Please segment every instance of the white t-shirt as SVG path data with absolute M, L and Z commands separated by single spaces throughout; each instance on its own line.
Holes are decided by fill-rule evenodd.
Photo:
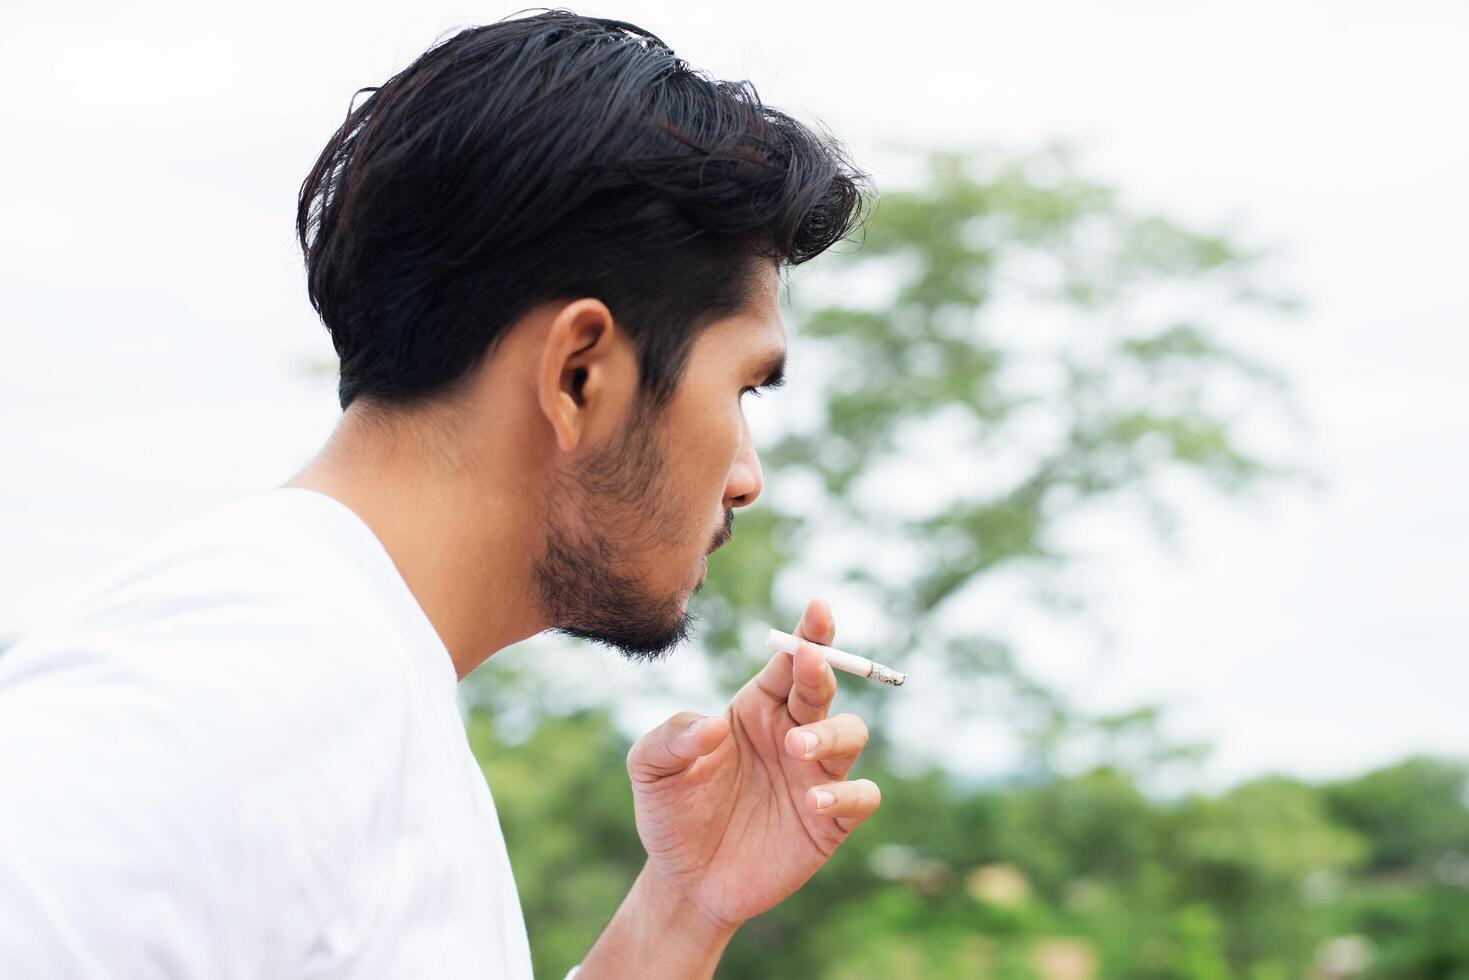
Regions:
M 448 652 L 373 532 L 345 505 L 313 491 L 282 487 L 235 502 L 173 527 L 135 555 L 106 569 L 16 646 L 0 655 L 0 977 L 399 978 L 531 978 L 524 922 L 492 796 L 469 748 L 456 700 L 456 677 Z

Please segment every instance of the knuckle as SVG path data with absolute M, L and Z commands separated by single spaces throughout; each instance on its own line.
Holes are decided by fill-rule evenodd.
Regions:
M 832 745 L 844 754 L 856 754 L 864 748 L 867 741 L 867 733 L 860 723 L 854 725 L 851 716 L 838 715 L 828 719 Z
M 814 708 L 819 708 L 824 706 L 826 702 L 824 698 L 813 694 L 799 687 L 794 690 L 796 698 L 807 705 Z

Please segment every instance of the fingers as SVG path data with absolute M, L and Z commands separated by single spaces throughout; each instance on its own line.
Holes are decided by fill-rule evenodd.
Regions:
M 834 671 L 817 652 L 803 645 L 792 657 L 792 681 L 787 698 L 788 711 L 799 726 L 825 718 L 836 692 L 836 681 Z M 793 632 L 794 636 L 827 646 L 832 645 L 835 637 L 835 623 L 829 604 L 824 599 L 812 599 L 807 603 L 801 619 Z
M 800 622 L 792 633 L 792 635 L 824 645 L 833 645 L 835 641 L 835 629 L 834 620 L 829 604 L 823 599 L 813 599 L 808 602 Z
M 846 832 L 852 830 L 875 811 L 880 804 L 881 794 L 876 784 L 867 778 L 821 784 L 810 788 L 805 795 L 806 804 L 816 815 L 835 818 L 839 827 Z
M 685 711 L 674 715 L 661 725 L 641 737 L 630 749 L 627 758 L 628 775 L 636 782 L 650 782 L 684 771 L 698 758 L 711 752 L 720 745 L 729 734 L 729 721 L 724 715 L 705 716 L 693 711 Z
M 793 683 L 792 656 L 777 650 L 753 679 L 753 683 L 757 685 L 761 691 L 779 703 L 787 700 Z
M 786 733 L 785 744 L 787 752 L 795 758 L 810 761 L 819 761 L 827 772 L 834 777 L 840 778 L 846 775 L 867 743 L 869 735 L 865 722 L 855 714 L 843 713 L 810 725 L 791 729 Z
M 803 642 L 792 657 L 792 680 L 787 699 L 787 710 L 798 725 L 807 725 L 827 717 L 828 711 L 838 689 L 834 671 L 812 644 Z
M 753 681 L 765 694 L 781 702 L 788 702 L 793 682 L 792 655 L 776 652 L 756 676 Z M 824 599 L 814 599 L 808 602 L 800 622 L 791 635 L 825 645 L 834 644 L 835 628 L 830 606 Z M 813 721 L 817 719 L 813 717 L 805 720 Z

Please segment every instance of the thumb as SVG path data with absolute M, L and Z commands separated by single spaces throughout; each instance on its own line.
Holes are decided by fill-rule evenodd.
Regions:
M 725 715 L 705 716 L 693 711 L 685 711 L 674 715 L 661 725 L 642 736 L 631 748 L 627 757 L 627 766 L 630 777 L 637 782 L 650 782 L 685 770 L 698 758 L 711 752 L 721 744 L 730 730 Z

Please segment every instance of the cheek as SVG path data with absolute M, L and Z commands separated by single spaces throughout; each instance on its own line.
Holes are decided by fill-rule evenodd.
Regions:
M 717 440 L 710 440 L 717 443 L 717 447 L 712 447 L 715 458 L 711 464 L 713 468 L 712 478 L 718 481 L 721 492 L 737 459 L 744 439 L 745 425 L 742 408 L 737 402 L 734 409 L 721 418 L 722 423 Z

